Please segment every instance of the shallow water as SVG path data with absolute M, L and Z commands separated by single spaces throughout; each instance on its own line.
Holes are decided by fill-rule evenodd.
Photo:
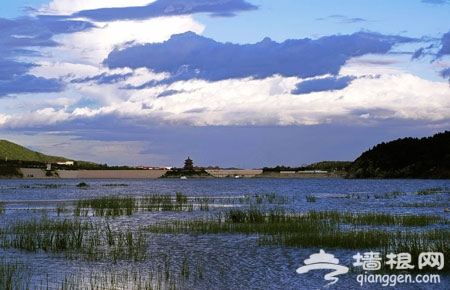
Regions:
M 214 216 L 225 208 L 236 207 L 246 208 L 255 203 L 260 204 L 266 208 L 281 207 L 296 213 L 306 213 L 311 210 L 324 211 L 332 210 L 354 212 L 384 212 L 403 215 L 417 214 L 438 215 L 449 219 L 450 213 L 445 213 L 443 209 L 450 206 L 450 180 L 356 180 L 334 179 L 191 179 L 183 180 L 173 179 L 129 180 L 61 180 L 0 180 L 0 202 L 4 202 L 5 212 L 0 214 L 0 222 L 3 226 L 18 220 L 27 220 L 45 215 L 55 219 L 73 218 L 75 200 L 107 196 L 131 196 L 142 198 L 155 194 L 169 194 L 174 197 L 177 192 L 185 194 L 194 207 L 190 210 L 180 212 L 140 211 L 132 215 L 106 219 L 112 227 L 132 229 L 168 220 L 181 220 Z M 296 269 L 305 265 L 304 260 L 319 252 L 320 248 L 306 248 L 270 246 L 258 246 L 257 235 L 215 234 L 151 234 L 146 236 L 146 253 L 149 257 L 138 262 L 125 260 L 113 262 L 107 260 L 88 261 L 84 259 L 68 259 L 60 255 L 41 252 L 33 253 L 11 249 L 0 249 L 1 254 L 8 260 L 23 261 L 33 267 L 30 283 L 32 289 L 90 289 L 97 288 L 132 289 L 139 285 L 143 288 L 166 289 L 364 289 L 380 289 L 381 283 L 359 285 L 357 274 L 349 273 L 341 275 L 336 283 L 328 286 L 324 276 L 330 270 L 317 270 L 302 274 L 296 273 Z M 441 274 L 440 283 L 407 283 L 395 285 L 395 289 L 446 289 L 450 282 L 450 277 Z M 339 264 L 350 267 L 354 260 L 352 256 L 359 252 L 354 250 L 323 249 L 339 259 Z M 208 210 L 199 210 L 199 201 L 207 197 Z M 433 194 L 417 195 L 418 190 L 436 189 Z M 105 217 L 79 217 L 91 221 L 105 220 Z M 88 187 L 76 187 L 82 181 L 88 183 Z M 157 281 L 150 285 L 140 281 Z M 450 253 L 444 253 L 447 264 Z M 314 197 L 314 202 L 308 202 L 308 198 Z M 373 249 L 360 249 L 361 253 Z M 96 284 L 95 277 L 99 280 L 101 285 Z

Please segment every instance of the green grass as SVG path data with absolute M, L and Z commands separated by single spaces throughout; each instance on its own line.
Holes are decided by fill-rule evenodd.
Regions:
M 62 157 L 52 156 L 47 155 L 34 151 L 28 149 L 24 147 L 6 140 L 0 140 L 0 159 L 4 161 L 6 157 L 9 160 L 36 161 L 42 162 L 51 161 L 67 161 L 68 159 Z

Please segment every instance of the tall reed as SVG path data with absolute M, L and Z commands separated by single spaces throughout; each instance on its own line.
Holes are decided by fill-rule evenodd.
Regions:
M 118 196 L 107 196 L 103 197 L 90 199 L 78 200 L 75 211 L 80 212 L 84 208 L 92 208 L 94 216 L 110 216 L 114 217 L 124 215 L 131 215 L 135 213 L 138 209 L 138 205 L 135 197 L 131 196 L 126 196 L 122 197 Z
M 8 290 L 23 289 L 30 289 L 30 283 L 33 273 L 33 267 L 26 263 L 15 259 L 11 260 L 8 260 L 3 257 L 0 260 L 0 289 Z

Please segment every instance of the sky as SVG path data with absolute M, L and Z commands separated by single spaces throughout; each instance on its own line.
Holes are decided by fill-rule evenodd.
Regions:
M 327 160 L 352 161 L 376 144 L 406 137 L 426 137 L 450 129 L 450 0 L 339 0 L 279 0 L 17 0 L 2 1 L 0 13 L 0 137 L 46 154 L 111 165 L 182 166 L 188 156 L 199 166 L 233 167 L 250 169 L 281 165 L 296 166 Z

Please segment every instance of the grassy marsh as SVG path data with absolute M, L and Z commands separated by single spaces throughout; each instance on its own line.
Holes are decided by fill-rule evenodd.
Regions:
M 123 260 L 140 261 L 145 260 L 146 255 L 145 250 L 145 239 L 142 231 L 136 231 L 133 229 L 113 229 L 108 222 L 83 222 L 77 219 L 52 220 L 45 216 L 40 219 L 34 219 L 27 221 L 18 221 L 7 226 L 1 229 L 0 234 L 0 246 L 5 249 L 13 248 L 29 252 L 59 254 L 68 259 L 101 260 L 105 260 L 116 262 Z
M 206 235 L 238 235 L 255 237 L 255 246 L 314 248 L 364 250 L 375 250 L 385 253 L 410 253 L 415 260 L 421 252 L 440 252 L 450 254 L 448 239 L 450 232 L 450 222 L 448 217 L 441 215 L 409 214 L 394 214 L 383 212 L 360 212 L 311 210 L 289 210 L 291 199 L 274 193 L 262 194 L 251 194 L 235 197 L 190 197 L 180 191 L 173 194 L 154 194 L 143 196 L 109 196 L 77 200 L 71 205 L 62 202 L 55 207 L 55 215 L 44 214 L 40 217 L 13 221 L 0 227 L 0 247 L 4 250 L 17 250 L 28 253 L 45 254 L 54 257 L 91 263 L 110 263 L 114 265 L 132 265 L 124 270 L 95 270 L 89 273 L 61 275 L 57 281 L 43 281 L 41 289 L 46 289 L 46 285 L 56 285 L 56 289 L 80 289 L 78 285 L 85 285 L 87 289 L 126 289 L 132 285 L 133 289 L 184 289 L 187 281 L 200 281 L 209 273 L 204 261 L 194 258 L 192 252 L 178 253 L 174 257 L 165 252 L 155 252 L 151 245 L 155 237 L 181 235 L 191 236 Z M 34 270 L 30 266 L 19 261 L 0 260 L 0 289 L 10 289 L 13 279 L 22 285 L 17 289 L 26 289 Z M 169 220 L 155 220 L 148 224 L 128 223 L 139 212 L 136 219 L 143 216 L 161 216 L 163 212 L 175 212 Z M 396 191 L 381 194 L 374 199 L 394 199 L 407 194 Z M 440 188 L 415 192 L 410 194 L 419 196 L 440 194 L 446 190 Z M 309 195 L 299 197 L 305 205 L 321 202 L 321 198 Z M 195 218 L 186 218 L 187 214 L 194 211 L 201 212 Z M 450 266 L 447 262 L 441 273 L 450 274 Z M 5 212 L 7 203 L 0 203 L 0 213 Z M 128 186 L 124 184 L 104 184 L 105 187 Z M 366 198 L 366 194 L 351 196 L 356 199 Z M 142 271 L 142 265 L 156 265 Z M 427 201 L 423 207 L 435 204 Z M 73 216 L 67 214 L 73 207 Z
M 349 213 L 333 211 L 311 211 L 305 214 L 285 213 L 283 209 L 273 209 L 268 212 L 264 212 L 256 208 L 246 210 L 232 209 L 207 220 L 183 221 L 175 221 L 147 226 L 146 230 L 157 233 L 189 233 L 216 234 L 220 233 L 254 235 L 258 235 L 258 246 L 270 245 L 307 248 L 314 247 L 320 247 L 336 249 L 375 249 L 385 252 L 409 252 L 416 258 L 423 251 L 450 253 L 450 246 L 447 242 L 450 232 L 448 219 L 439 216 L 417 215 L 392 215 L 384 213 Z M 444 272 L 450 273 L 450 265 L 445 265 Z M 412 232 L 411 227 L 416 228 Z

